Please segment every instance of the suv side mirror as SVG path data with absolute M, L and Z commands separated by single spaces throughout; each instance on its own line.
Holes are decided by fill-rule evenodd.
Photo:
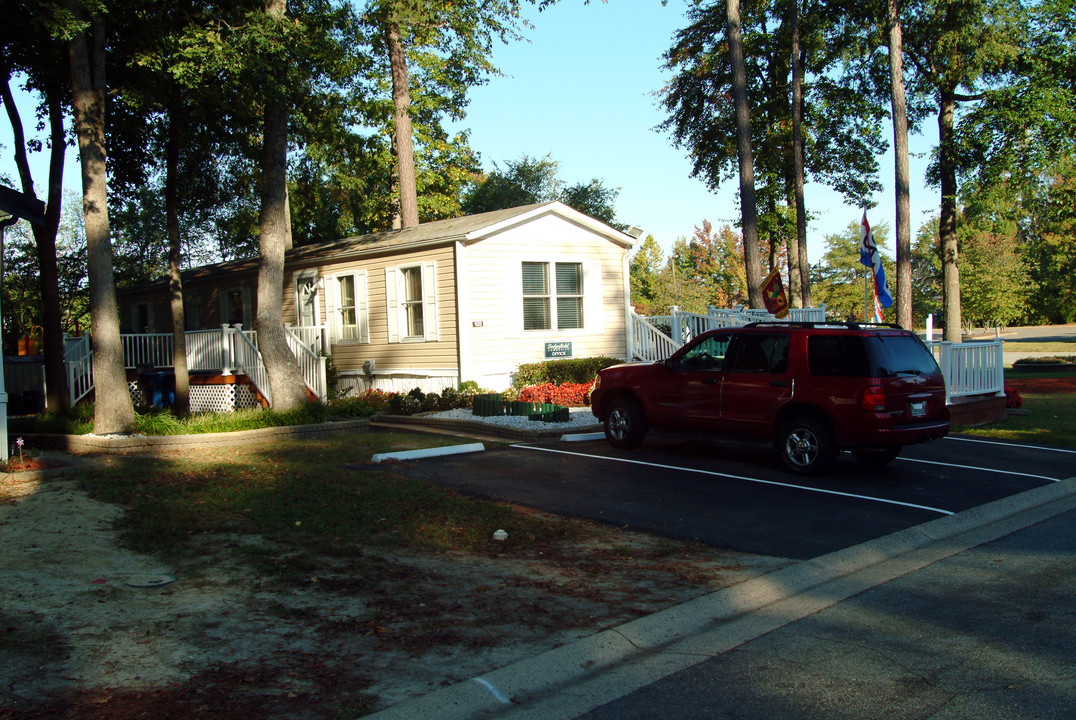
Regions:
M 675 372 L 679 369 L 680 363 L 678 359 L 673 357 L 669 357 L 664 360 L 663 364 L 667 370 Z

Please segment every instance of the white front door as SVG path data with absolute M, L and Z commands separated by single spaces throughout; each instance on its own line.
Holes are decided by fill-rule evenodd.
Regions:
M 296 314 L 298 326 L 309 327 L 319 325 L 318 283 L 316 274 L 302 274 L 295 277 Z

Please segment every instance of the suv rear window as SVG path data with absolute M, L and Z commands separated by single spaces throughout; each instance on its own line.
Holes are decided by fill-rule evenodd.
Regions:
M 821 376 L 864 377 L 888 377 L 902 374 L 923 375 L 939 373 L 939 369 L 931 353 L 918 338 L 910 335 L 895 334 L 864 335 L 813 335 L 808 337 L 808 361 L 810 374 Z
M 908 335 L 880 335 L 871 339 L 878 368 L 878 376 L 883 377 L 901 374 L 924 375 L 939 373 L 939 368 L 933 356 L 923 343 L 916 337 Z
M 830 335 L 809 335 L 808 340 L 808 360 L 809 372 L 813 375 L 824 376 L 871 377 L 871 365 L 864 342 L 865 338 L 859 335 Z

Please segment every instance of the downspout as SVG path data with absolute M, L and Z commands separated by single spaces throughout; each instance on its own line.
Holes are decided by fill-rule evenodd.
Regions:
M 470 329 L 465 323 L 465 318 L 469 316 L 469 308 L 468 283 L 464 281 L 466 270 L 466 247 L 463 241 L 459 240 L 454 245 L 454 277 L 456 301 L 457 353 L 457 389 L 471 373 L 471 336 Z

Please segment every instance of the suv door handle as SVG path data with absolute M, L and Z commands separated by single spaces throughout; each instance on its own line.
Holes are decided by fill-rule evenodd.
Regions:
M 788 387 L 788 382 L 784 380 L 774 380 L 770 382 L 770 387 Z
M 702 384 L 713 385 L 717 385 L 719 382 L 719 378 L 705 378 L 702 380 Z

